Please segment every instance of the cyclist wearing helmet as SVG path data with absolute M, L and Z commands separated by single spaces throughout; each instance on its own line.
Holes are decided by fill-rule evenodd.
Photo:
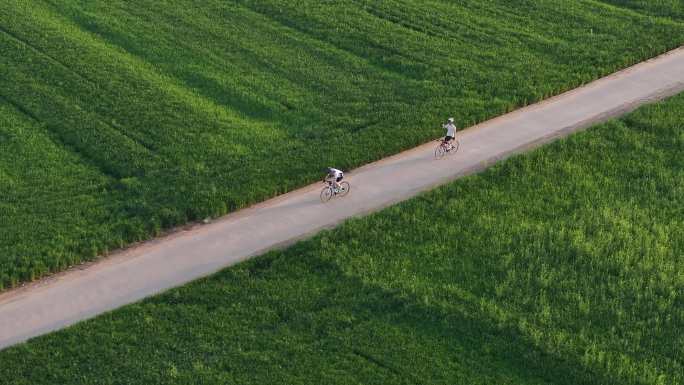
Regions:
M 451 146 L 451 142 L 455 139 L 455 133 L 457 128 L 454 122 L 454 118 L 450 117 L 447 122 L 447 123 L 443 125 L 443 128 L 447 130 L 446 135 L 444 139 L 444 143 L 449 144 L 449 146 Z
M 342 171 L 334 168 L 327 168 L 327 174 L 324 179 L 324 182 L 331 184 L 335 192 L 339 192 L 339 182 L 343 180 L 344 175 Z

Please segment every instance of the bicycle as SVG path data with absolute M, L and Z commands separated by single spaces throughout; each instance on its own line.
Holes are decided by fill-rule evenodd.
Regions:
M 324 181 L 323 183 L 327 185 L 321 192 L 320 198 L 323 203 L 327 202 L 334 197 L 338 196 L 343 197 L 349 192 L 351 186 L 347 181 L 343 181 L 338 184 L 339 188 L 335 189 L 332 182 Z
M 442 139 L 438 140 L 439 144 L 434 153 L 436 159 L 440 159 L 449 154 L 454 154 L 459 151 L 460 143 L 457 139 L 453 139 L 449 144 Z

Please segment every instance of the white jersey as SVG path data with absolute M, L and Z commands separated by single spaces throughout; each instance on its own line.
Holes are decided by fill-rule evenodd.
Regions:
M 455 137 L 456 128 L 455 124 L 451 123 L 450 123 L 443 125 L 443 128 L 447 130 L 447 132 L 446 136 Z
M 333 168 L 332 168 L 329 173 L 329 176 L 333 178 L 338 178 L 343 177 L 343 172 L 340 170 Z

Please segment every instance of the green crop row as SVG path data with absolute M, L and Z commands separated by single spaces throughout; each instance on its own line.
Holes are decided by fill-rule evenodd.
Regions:
M 629 9 L 646 15 L 682 21 L 684 20 L 684 2 L 677 0 L 660 0 L 656 1 L 646 0 L 600 0 L 601 2 L 614 5 L 618 7 Z
M 10 191 L 0 197 L 0 290 L 156 234 L 163 229 L 189 221 L 220 215 L 293 189 L 319 178 L 322 167 L 333 165 L 346 170 L 411 147 L 441 134 L 438 122 L 452 114 L 463 127 L 559 93 L 682 44 L 684 27 L 675 5 L 585 1 L 399 1 L 203 1 L 104 1 L 8 0 L 0 3 L 0 102 L 8 112 L 2 132 L 16 132 L 19 119 L 72 160 L 63 166 L 57 162 L 41 165 L 38 151 L 29 143 L 0 164 L 1 191 Z M 51 175 L 49 184 L 31 176 L 33 169 L 13 170 L 18 159 Z M 81 187 L 71 167 L 88 169 L 99 182 L 84 181 Z M 9 143 L 0 135 L 0 152 L 9 153 Z
M 267 383 L 310 384 L 534 384 L 671 385 L 684 383 L 682 355 L 684 319 L 684 156 L 684 98 L 684 94 L 666 102 L 643 108 L 621 120 L 609 122 L 501 164 L 365 218 L 356 219 L 282 251 L 272 252 L 182 287 L 0 352 L 0 382 L 13 385 L 68 384 L 263 384 Z

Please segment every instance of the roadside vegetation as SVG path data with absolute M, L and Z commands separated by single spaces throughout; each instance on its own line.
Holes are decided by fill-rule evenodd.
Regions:
M 189 221 L 218 216 L 316 180 L 325 165 L 348 169 L 405 149 L 442 134 L 438 122 L 452 114 L 464 127 L 558 93 L 683 44 L 684 28 L 676 2 L 630 2 L 562 1 L 409 1 L 387 0 L 370 2 L 260 1 L 102 1 L 7 0 L 0 2 L 0 290 L 59 270 Z
M 57 332 L 0 352 L 0 378 L 3 384 L 227 384 L 351 384 L 636 384 L 671 385 L 684 383 L 684 204 L 684 99 L 682 95 L 554 143 L 365 218 L 356 219 L 285 250 L 272 252 L 203 279 Z

